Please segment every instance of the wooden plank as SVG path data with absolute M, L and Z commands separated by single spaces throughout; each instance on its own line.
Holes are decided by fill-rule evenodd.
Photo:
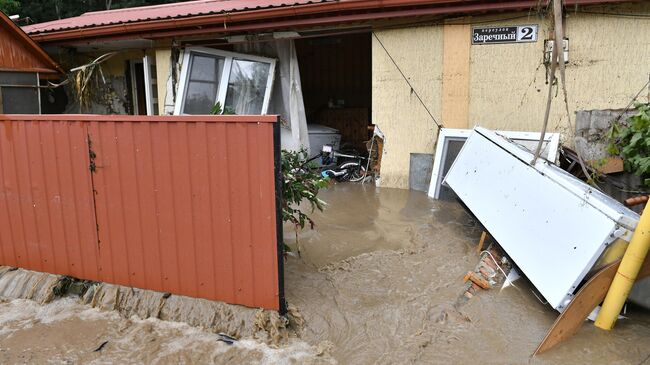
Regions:
M 532 356 L 540 354 L 554 347 L 560 343 L 574 335 L 596 306 L 603 302 L 620 264 L 620 259 L 602 269 L 597 273 L 581 288 L 562 314 L 560 314 Z M 650 259 L 646 259 L 637 277 L 637 281 L 650 276 Z
M 477 248 L 477 252 L 481 253 L 480 252 L 483 250 L 483 247 L 488 235 L 486 231 L 483 231 L 480 238 Z
M 589 161 L 589 165 L 604 174 L 618 173 L 624 171 L 623 160 L 619 157 L 610 157 L 605 160 L 601 160 Z
M 620 259 L 602 269 L 589 280 L 578 292 L 574 298 L 564 311 L 556 320 L 551 328 L 532 356 L 545 352 L 576 333 L 584 321 L 597 305 L 603 301 L 620 264 Z

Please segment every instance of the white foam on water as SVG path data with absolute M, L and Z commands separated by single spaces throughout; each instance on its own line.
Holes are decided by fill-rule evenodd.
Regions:
M 137 324 L 146 324 L 153 325 L 157 333 L 162 336 L 169 337 L 169 332 L 175 332 L 174 339 L 164 344 L 158 357 L 163 358 L 177 353 L 194 349 L 205 351 L 206 344 L 211 350 L 212 357 L 222 354 L 230 349 L 235 348 L 245 351 L 259 352 L 262 356 L 259 365 L 269 365 L 291 363 L 302 363 L 302 359 L 312 359 L 317 355 L 314 347 L 303 341 L 295 339 L 291 339 L 288 344 L 284 344 L 280 346 L 270 346 L 263 342 L 252 339 L 242 339 L 231 345 L 219 340 L 220 336 L 180 322 L 164 321 L 152 318 L 140 319 L 134 316 L 130 320 Z
M 298 363 L 299 364 L 308 359 L 312 359 L 317 356 L 314 347 L 303 341 L 299 340 L 291 340 L 288 345 L 280 347 L 274 347 L 252 340 L 247 340 L 238 341 L 234 346 L 249 350 L 255 350 L 259 351 L 264 355 L 260 362 L 261 365 L 288 364 Z
M 105 312 L 79 304 L 78 299 L 69 297 L 59 299 L 45 305 L 41 305 L 31 300 L 23 299 L 14 299 L 0 304 L 0 335 L 6 335 L 21 329 L 25 329 L 30 328 L 39 323 L 50 324 L 76 317 L 86 321 L 101 320 L 109 320 L 119 318 L 117 313 L 109 312 Z
M 134 315 L 127 320 L 116 312 L 97 309 L 80 303 L 77 298 L 67 297 L 42 305 L 30 300 L 16 299 L 0 303 L 0 336 L 9 336 L 18 331 L 32 328 L 40 323 L 55 327 L 59 323 L 73 319 L 80 319 L 85 322 L 90 321 L 107 321 L 107 325 L 116 328 L 121 327 L 126 329 L 122 336 L 117 338 L 111 336 L 110 341 L 111 350 L 105 354 L 113 360 L 133 355 L 132 360 L 137 361 L 145 359 L 164 362 L 190 354 L 201 354 L 213 360 L 225 356 L 229 358 L 233 356 L 258 364 L 308 363 L 317 356 L 317 350 L 306 342 L 294 338 L 279 346 L 270 345 L 252 338 L 242 339 L 231 345 L 219 340 L 220 336 L 203 329 L 179 322 L 166 321 L 154 318 L 142 319 Z M 63 363 L 65 358 L 72 359 L 79 354 L 71 350 L 64 353 L 52 353 L 48 363 Z M 154 351 L 149 348 L 146 342 L 140 341 L 147 336 L 158 339 L 159 348 Z M 153 351 L 150 357 L 138 357 L 140 351 Z M 106 363 L 107 358 L 100 358 L 89 361 L 96 364 Z M 64 326 L 75 325 L 68 322 Z M 50 349 L 55 352 L 62 349 Z

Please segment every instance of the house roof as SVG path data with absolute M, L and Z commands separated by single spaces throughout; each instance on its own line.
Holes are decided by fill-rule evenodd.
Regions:
M 337 0 L 296 0 L 292 1 L 282 0 L 198 0 L 192 1 L 158 5 L 102 11 L 88 12 L 76 17 L 35 24 L 23 27 L 28 34 L 35 34 L 56 31 L 94 27 L 105 25 L 123 24 L 144 21 L 171 19 L 226 13 L 278 8 L 336 1 Z
M 379 19 L 427 15 L 460 14 L 470 14 L 479 12 L 525 10 L 546 4 L 550 0 L 197 0 L 184 2 L 86 13 L 76 17 L 25 26 L 24 30 L 39 42 L 60 43 L 71 41 L 87 41 L 95 39 L 121 39 L 138 37 L 149 38 L 160 38 L 221 32 L 248 31 L 284 27 L 330 24 Z M 565 5 L 598 4 L 637 1 L 633 0 L 564 0 Z
M 64 73 L 59 65 L 49 57 L 47 53 L 33 40 L 10 19 L 4 13 L 0 11 L 0 70 L 7 71 L 39 72 L 42 73 Z

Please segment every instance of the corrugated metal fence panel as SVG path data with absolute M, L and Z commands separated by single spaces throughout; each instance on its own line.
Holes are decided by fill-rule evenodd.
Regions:
M 22 267 L 35 270 L 86 278 L 93 280 L 97 279 L 96 233 L 85 124 L 73 120 L 62 122 L 35 120 L 8 121 L 0 119 L 0 176 L 2 183 L 0 193 L 0 264 Z
M 77 170 L 86 175 L 87 191 L 94 191 L 95 210 L 90 212 L 89 217 L 97 220 L 94 245 L 81 242 L 82 247 L 93 247 L 98 261 L 95 266 L 98 276 L 74 275 L 78 277 L 256 307 L 280 309 L 280 284 L 276 208 L 274 156 L 274 127 L 276 116 L 169 117 L 85 116 L 75 135 L 85 149 Z M 37 176 L 25 177 L 14 185 L 34 188 L 40 181 Z M 24 263 L 18 266 L 58 273 L 62 272 Z M 38 122 L 42 129 L 68 122 Z M 45 222 L 53 212 L 35 209 Z M 13 239 L 2 234 L 3 246 L 12 246 Z M 44 168 L 56 173 L 60 169 L 48 163 Z M 71 143 L 68 139 L 55 142 L 63 146 Z M 68 179 L 79 181 L 77 176 L 68 172 Z M 0 216 L 3 227 L 7 222 L 6 217 Z M 75 246 L 69 239 L 64 247 Z M 95 173 L 90 173 L 90 165 L 95 165 Z M 31 122 L 14 122 L 24 126 Z M 53 192 L 62 186 L 53 186 Z M 32 219 L 34 225 L 41 221 Z M 85 199 L 93 199 L 92 193 Z

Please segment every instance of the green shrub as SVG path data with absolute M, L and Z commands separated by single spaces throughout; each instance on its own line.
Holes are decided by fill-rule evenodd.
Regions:
M 309 213 L 313 213 L 317 209 L 322 212 L 325 203 L 317 197 L 319 190 L 327 186 L 329 179 L 321 176 L 318 169 L 314 168 L 307 163 L 308 155 L 304 148 L 299 151 L 292 151 L 282 150 L 281 154 L 283 183 L 282 191 L 283 195 L 282 208 L 282 216 L 283 222 L 291 222 L 294 226 L 296 230 L 296 242 L 298 242 L 298 231 L 304 228 L 307 223 L 312 230 L 314 227 L 314 221 L 303 211 L 305 202 L 309 204 Z M 285 244 L 285 249 L 289 249 Z
M 650 186 L 650 104 L 636 104 L 637 113 L 622 123 L 612 123 L 608 137 L 609 139 L 608 152 L 613 155 L 619 156 L 623 159 L 625 170 L 633 173 L 641 178 L 645 186 Z

